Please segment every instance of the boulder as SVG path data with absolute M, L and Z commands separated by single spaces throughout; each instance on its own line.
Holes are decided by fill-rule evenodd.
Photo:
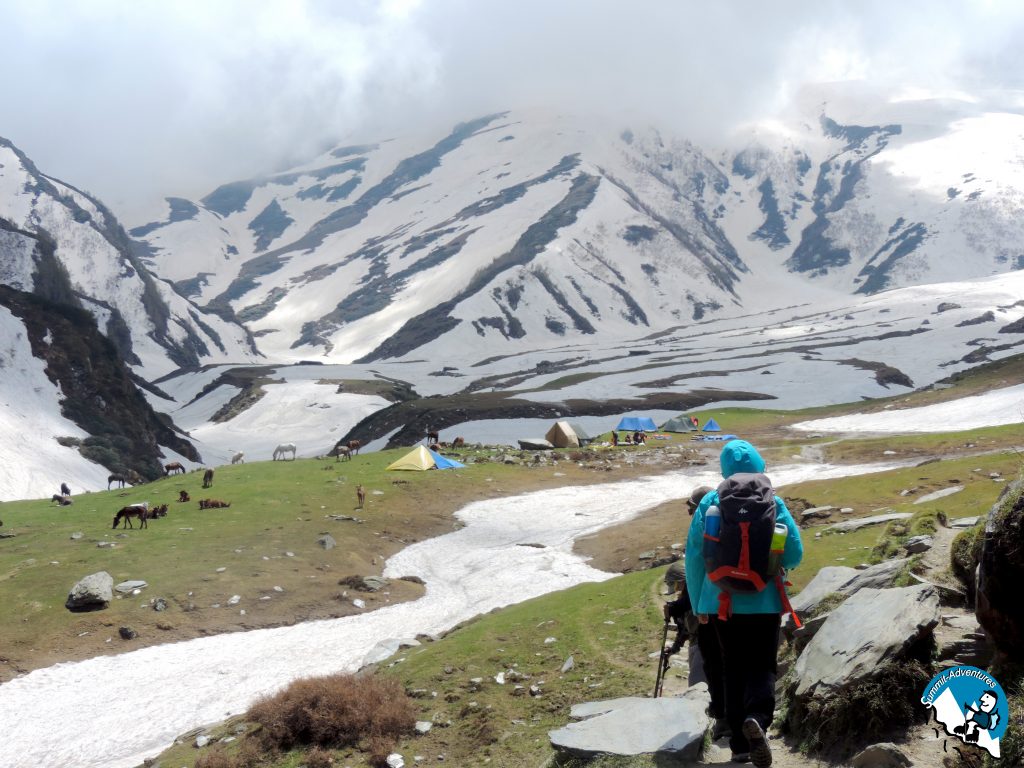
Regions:
M 898 659 L 903 651 L 931 634 L 939 619 L 939 600 L 936 591 L 928 584 L 910 587 L 891 589 L 861 589 L 836 608 L 799 657 L 795 667 L 797 696 L 823 696 L 866 678 L 883 665 Z
M 911 760 L 895 745 L 891 743 L 880 743 L 868 747 L 856 755 L 850 762 L 851 768 L 907 768 L 912 765 Z
M 966 517 L 954 519 L 949 521 L 949 525 L 948 527 L 956 529 L 966 529 L 974 527 L 978 522 L 979 518 L 977 515 L 972 517 Z
M 132 628 L 127 626 L 123 626 L 119 628 L 119 634 L 122 639 L 126 640 L 130 640 L 134 639 L 138 637 L 138 633 Z
M 705 684 L 698 684 L 679 697 L 665 697 L 654 699 L 631 697 L 574 705 L 569 716 L 580 721 L 549 732 L 550 743 L 558 752 L 586 759 L 603 754 L 623 756 L 653 755 L 658 765 L 684 764 L 697 758 L 703 746 L 704 737 L 712 722 L 705 711 L 710 701 Z
M 843 566 L 827 566 L 820 569 L 814 577 L 796 596 L 791 599 L 791 605 L 798 614 L 811 613 L 826 595 L 839 591 L 840 587 L 858 575 L 856 569 Z
M 908 554 L 917 554 L 925 552 L 931 549 L 934 543 L 933 538 L 928 535 L 920 535 L 909 538 L 904 544 L 904 548 Z
M 910 726 L 921 713 L 913 705 L 930 676 L 929 667 L 934 640 L 933 631 L 939 620 L 939 598 L 934 588 L 926 584 L 912 587 L 884 589 L 862 588 L 833 611 L 799 656 L 791 672 L 792 682 L 785 691 L 789 703 L 787 722 L 791 731 L 811 748 L 846 753 L 897 728 Z M 858 728 L 849 728 L 851 722 L 858 722 Z
M 317 539 L 317 543 L 325 550 L 333 550 L 336 546 L 336 541 L 330 534 L 324 534 Z
M 106 608 L 113 597 L 113 580 L 109 573 L 102 571 L 85 577 L 75 584 L 69 593 L 66 603 L 66 608 L 72 611 L 88 611 Z
M 854 576 L 838 590 L 844 594 L 851 595 L 865 588 L 874 588 L 878 589 L 890 587 L 898 576 L 905 570 L 909 563 L 909 558 L 887 560 L 862 570 L 857 570 Z
M 1024 654 L 1024 601 L 1020 600 L 1019 589 L 1024 580 L 1024 549 L 1019 545 L 1024 538 L 1024 482 L 1019 480 L 1006 488 L 988 514 L 981 539 L 976 591 L 976 617 L 998 651 L 1012 658 L 1021 658 Z
M 889 513 L 865 517 L 846 520 L 831 525 L 826 528 L 827 531 L 838 532 L 851 532 L 872 525 L 880 524 L 898 520 L 903 520 L 912 517 L 912 513 Z
M 828 518 L 835 509 L 833 506 L 821 506 L 807 509 L 799 513 L 802 521 L 813 519 L 821 519 Z

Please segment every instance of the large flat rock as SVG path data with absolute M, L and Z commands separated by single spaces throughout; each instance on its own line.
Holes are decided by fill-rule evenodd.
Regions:
M 884 665 L 897 659 L 902 651 L 934 628 L 939 620 L 939 596 L 930 584 L 904 588 L 884 589 L 864 588 L 854 594 L 832 612 L 827 620 L 798 658 L 794 671 L 798 681 L 796 697 L 824 695 L 872 675 Z
M 851 532 L 868 526 L 887 523 L 892 521 L 908 519 L 912 517 L 912 513 L 890 513 L 846 520 L 829 526 L 824 530 L 835 532 Z
M 842 566 L 827 566 L 820 569 L 814 577 L 791 601 L 792 607 L 800 614 L 813 610 L 825 596 L 834 592 L 838 592 L 842 586 L 855 577 L 859 572 L 854 568 Z
M 682 764 L 697 758 L 702 748 L 705 734 L 711 723 L 706 713 L 709 700 L 706 685 L 700 684 L 688 690 L 683 696 L 653 699 L 630 697 L 575 705 L 570 712 L 572 718 L 585 718 L 548 733 L 551 743 L 556 750 L 578 757 L 589 758 L 602 754 L 626 756 L 655 755 L 659 765 Z

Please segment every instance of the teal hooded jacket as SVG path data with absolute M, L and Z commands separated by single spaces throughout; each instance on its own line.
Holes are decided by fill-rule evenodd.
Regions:
M 686 548 L 685 568 L 687 589 L 696 613 L 714 615 L 718 614 L 720 589 L 707 578 L 703 553 L 703 542 L 706 510 L 719 502 L 717 491 L 710 491 L 701 501 L 690 524 Z M 723 447 L 720 458 L 722 474 L 725 479 L 736 473 L 762 473 L 767 465 L 752 444 L 742 440 L 732 440 Z M 760 614 L 781 613 L 784 609 L 777 589 L 770 585 L 759 593 L 732 594 L 732 612 L 738 614 Z M 781 564 L 787 571 L 795 568 L 802 561 L 803 549 L 799 529 L 782 499 L 776 496 L 777 506 L 776 521 L 787 525 L 788 533 Z

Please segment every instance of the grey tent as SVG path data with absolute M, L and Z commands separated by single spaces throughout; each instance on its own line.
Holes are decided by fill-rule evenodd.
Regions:
M 696 431 L 696 429 L 688 416 L 684 415 L 680 415 L 670 419 L 660 427 L 661 431 L 678 433 Z
M 576 423 L 570 423 L 570 427 L 575 433 L 581 446 L 585 446 L 594 441 L 595 438 L 591 436 Z

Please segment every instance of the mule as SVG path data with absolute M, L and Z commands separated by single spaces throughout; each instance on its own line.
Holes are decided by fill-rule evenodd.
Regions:
M 203 488 L 207 488 L 212 487 L 213 483 L 214 475 L 214 471 L 211 467 L 204 472 L 203 481 Z
M 231 458 L 231 463 L 232 465 L 240 463 L 244 463 L 244 452 L 239 451 L 233 454 Z
M 119 483 L 119 487 L 123 488 L 127 482 L 126 478 L 123 474 L 117 473 L 113 473 L 108 476 L 108 490 L 110 490 L 111 484 L 115 482 Z
M 184 466 L 179 462 L 172 462 L 165 465 L 165 473 L 168 477 L 172 474 L 177 473 L 185 474 L 186 470 Z
M 113 520 L 112 528 L 116 529 L 119 522 L 124 521 L 123 527 L 130 528 L 134 528 L 131 522 L 131 517 L 137 517 L 140 522 L 140 528 L 148 528 L 148 522 L 149 514 L 148 503 L 125 506 L 117 512 Z
M 284 461 L 284 456 L 287 452 L 292 454 L 292 460 L 295 460 L 296 456 L 296 447 L 294 443 L 281 443 L 273 450 L 273 460 L 278 460 L 279 458 Z

